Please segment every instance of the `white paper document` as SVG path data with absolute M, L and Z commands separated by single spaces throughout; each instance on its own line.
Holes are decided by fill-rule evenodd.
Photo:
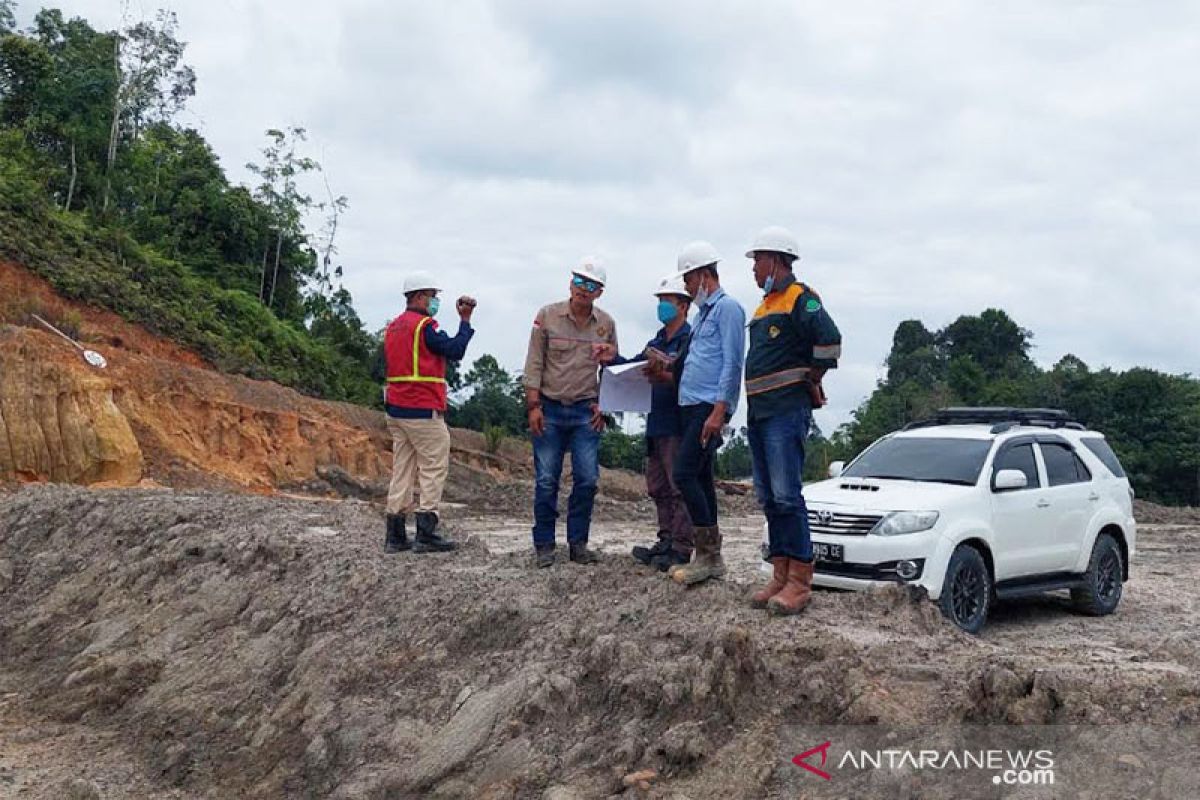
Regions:
M 605 367 L 602 372 L 599 401 L 602 412 L 627 412 L 649 414 L 651 407 L 651 384 L 642 370 L 646 365 L 644 361 L 610 367 Z

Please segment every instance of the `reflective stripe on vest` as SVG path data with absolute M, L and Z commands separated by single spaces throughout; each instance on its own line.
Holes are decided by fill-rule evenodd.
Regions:
M 746 380 L 746 394 L 750 396 L 778 389 L 789 385 L 806 382 L 811 371 L 807 366 L 787 369 Z
M 416 326 L 413 340 L 412 371 L 411 375 L 391 377 L 386 378 L 386 383 L 410 383 L 414 382 L 429 383 L 446 383 L 445 377 L 421 376 L 419 365 L 420 343 L 424 328 L 431 320 L 431 317 L 425 317 Z

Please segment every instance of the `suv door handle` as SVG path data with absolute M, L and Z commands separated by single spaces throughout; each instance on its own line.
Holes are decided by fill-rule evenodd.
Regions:
M 1044 499 L 1037 501 L 1036 506 L 1039 508 L 1046 508 L 1050 507 L 1051 503 Z
M 1097 501 L 1100 499 L 1100 495 L 1094 492 L 1088 496 L 1088 501 Z

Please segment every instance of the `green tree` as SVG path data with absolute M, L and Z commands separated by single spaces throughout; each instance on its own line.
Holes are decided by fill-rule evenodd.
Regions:
M 511 435 L 520 435 L 527 429 L 527 421 L 523 401 L 523 393 L 519 380 L 505 370 L 493 356 L 486 354 L 476 359 L 462 380 L 462 391 L 470 393 L 467 399 L 453 408 L 448 416 L 450 424 L 483 432 L 491 427 L 501 427 Z
M 961 316 L 936 335 L 937 341 L 949 361 L 959 358 L 970 358 L 990 375 L 1033 367 L 1028 354 L 1031 347 L 1032 333 L 1018 326 L 1003 310 L 988 309 L 977 316 Z
M 262 180 L 256 190 L 256 198 L 270 211 L 273 245 L 263 249 L 259 299 L 273 310 L 283 268 L 283 278 L 298 298 L 300 282 L 314 272 L 315 255 L 310 250 L 307 256 L 295 261 L 284 258 L 285 241 L 293 245 L 304 242 L 303 217 L 314 205 L 312 198 L 299 188 L 298 178 L 306 173 L 320 170 L 320 164 L 313 159 L 299 154 L 297 148 L 307 140 L 306 131 L 300 127 L 291 127 L 285 130 L 271 129 L 266 132 L 270 143 L 263 148 L 263 164 L 248 163 L 247 168 Z
M 15 10 L 16 4 L 15 0 L 0 0 L 0 37 L 13 32 L 16 28 L 15 15 Z
M 59 10 L 43 10 L 36 15 L 31 35 L 9 34 L 0 39 L 0 121 L 21 131 L 42 165 L 41 171 L 51 196 L 62 209 L 74 209 L 79 198 L 95 201 L 99 196 L 107 130 L 107 112 L 117 89 L 112 62 L 113 35 L 96 32 L 81 18 L 65 19 Z
M 114 58 L 113 68 L 117 79 L 117 87 L 113 97 L 105 162 L 105 182 L 101 210 L 107 212 L 110 203 L 114 168 L 122 142 L 134 142 L 139 138 L 143 127 L 152 123 L 168 124 L 195 93 L 195 74 L 191 67 L 181 63 L 185 45 L 177 37 L 178 21 L 174 12 L 159 10 L 153 23 L 142 21 L 113 36 Z
M 931 385 L 939 380 L 945 380 L 945 360 L 936 345 L 936 337 L 920 321 L 910 320 L 901 323 L 897 328 L 893 340 L 893 345 L 886 362 L 888 370 L 887 379 L 891 384 L 896 385 L 909 381 L 914 381 L 923 385 Z
M 752 476 L 753 467 L 751 454 L 747 437 L 747 429 L 743 428 L 733 433 L 717 453 L 714 465 L 714 474 L 719 478 L 729 480 L 741 480 Z
M 1139 496 L 1160 502 L 1200 504 L 1200 382 L 1190 376 L 1172 376 L 1141 368 L 1119 373 L 1107 369 L 1094 371 L 1073 354 L 1062 357 L 1049 371 L 1040 370 L 1028 357 L 1033 337 L 1001 311 L 989 310 L 978 316 L 964 316 L 932 335 L 917 321 L 906 321 L 898 327 L 888 359 L 888 376 L 829 440 L 827 457 L 851 458 L 880 436 L 950 405 L 1006 405 L 1063 408 L 1084 424 L 1104 434 L 1122 461 Z M 929 336 L 936 342 L 936 361 L 929 358 Z
M 189 346 L 224 369 L 279 381 L 313 394 L 376 403 L 379 387 L 370 381 L 377 343 L 364 329 L 340 280 L 341 265 L 329 265 L 317 276 L 314 247 L 299 217 L 310 206 L 295 177 L 317 165 L 277 140 L 278 192 L 261 201 L 244 187 L 230 185 L 215 154 L 197 131 L 175 127 L 174 117 L 194 91 L 194 75 L 182 60 L 184 49 L 174 16 L 166 12 L 117 32 L 103 32 L 51 8 L 40 12 L 27 32 L 11 31 L 12 0 L 0 0 L 4 28 L 0 43 L 0 252 L 48 278 L 62 294 L 106 307 Z M 335 225 L 312 240 L 332 260 Z M 243 301 L 258 295 L 271 308 L 251 312 Z M 335 215 L 346 211 L 346 198 L 330 197 Z M 294 128 L 283 137 L 300 138 Z M 51 205 L 70 213 L 53 214 Z
M 644 464 L 646 456 L 645 439 L 644 435 L 633 435 L 625 433 L 615 426 L 609 426 L 601 436 L 599 446 L 599 462 L 602 466 L 613 469 L 624 469 L 640 473 L 644 471 Z

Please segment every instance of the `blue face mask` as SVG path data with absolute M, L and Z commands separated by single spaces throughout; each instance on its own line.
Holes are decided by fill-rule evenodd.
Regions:
M 440 297 L 434 296 L 429 301 L 427 308 L 428 315 L 432 317 L 436 316 L 440 308 Z
M 668 324 L 678 317 L 678 310 L 674 304 L 664 299 L 659 301 L 657 309 L 657 316 L 659 321 L 664 324 Z
M 775 282 L 775 278 L 774 273 L 766 278 L 763 288 L 765 294 L 770 294 L 773 290 Z

